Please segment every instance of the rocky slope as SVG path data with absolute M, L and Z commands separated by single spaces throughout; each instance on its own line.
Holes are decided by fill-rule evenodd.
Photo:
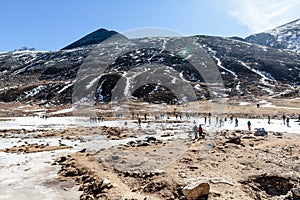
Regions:
M 278 27 L 274 29 L 265 32 L 252 35 L 246 38 L 245 37 L 245 41 L 252 43 L 280 49 L 285 49 L 294 51 L 300 53 L 300 19 L 294 21 Z
M 126 96 L 130 86 L 131 88 L 129 96 L 147 101 L 161 103 L 161 102 L 174 103 L 188 101 L 195 95 L 197 99 L 211 99 L 220 94 L 219 96 L 232 98 L 241 97 L 254 99 L 258 96 L 287 97 L 299 97 L 300 69 L 300 55 L 294 52 L 260 46 L 235 39 L 209 36 L 199 36 L 180 38 L 147 38 L 130 40 L 121 35 L 118 39 L 101 46 L 97 45 L 102 40 L 91 35 L 85 37 L 77 44 L 71 45 L 59 51 L 51 52 L 25 51 L 0 53 L 0 100 L 5 102 L 18 101 L 58 104 L 72 103 L 72 95 L 81 98 L 73 98 L 74 102 L 88 99 L 107 102 L 121 95 Z M 218 90 L 212 89 L 214 79 L 219 73 L 225 87 Z M 92 58 L 94 66 L 83 80 L 79 74 L 84 72 L 91 63 Z M 115 52 L 119 49 L 128 50 L 117 56 Z M 110 57 L 108 63 L 100 63 L 112 55 L 117 57 Z M 191 45 L 183 46 L 188 41 Z M 78 85 L 81 80 L 84 85 Z M 104 35 L 113 33 L 108 31 Z M 212 74 L 206 72 L 210 69 Z

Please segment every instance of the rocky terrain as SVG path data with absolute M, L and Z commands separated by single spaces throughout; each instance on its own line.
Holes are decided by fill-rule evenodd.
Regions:
M 47 119 L 38 117 L 36 105 L 26 106 L 26 112 L 22 109 L 17 109 L 25 106 L 20 103 L 14 104 L 0 104 L 1 113 L 8 116 L 13 113 L 12 117 L 0 117 L 0 126 L 0 187 L 2 191 L 0 199 L 44 199 L 52 197 L 56 199 L 117 199 L 206 199 L 210 200 L 227 199 L 253 199 L 292 200 L 299 199 L 300 165 L 299 158 L 300 146 L 299 139 L 300 122 L 298 118 L 299 112 L 299 99 L 282 100 L 274 99 L 271 104 L 262 101 L 259 109 L 255 102 L 242 102 L 238 100 L 232 100 L 226 109 L 229 114 L 222 114 L 212 113 L 211 123 L 205 123 L 204 117 L 209 115 L 207 108 L 213 103 L 208 101 L 200 105 L 198 113 L 189 110 L 190 115 L 179 118 L 171 111 L 184 112 L 185 106 L 177 105 L 136 103 L 131 106 L 141 115 L 147 111 L 147 120 L 143 118 L 139 126 L 137 116 L 130 113 L 115 116 L 108 112 L 103 113 L 105 120 L 99 121 L 86 117 L 78 118 L 65 108 L 58 107 L 50 112 Z M 199 138 L 195 140 L 192 128 L 196 124 L 202 124 L 205 134 L 205 138 Z M 290 126 L 282 124 L 282 112 L 290 117 Z M 240 120 L 237 128 L 230 119 L 230 114 Z M 251 131 L 247 130 L 247 120 L 253 122 Z M 216 117 L 227 120 L 221 125 L 216 121 Z M 267 115 L 271 115 L 271 123 L 267 124 Z M 102 105 L 97 105 L 94 109 L 103 110 Z M 164 116 L 157 117 L 158 112 Z
M 147 160 L 144 164 L 135 162 L 133 157 L 140 154 L 140 152 L 151 154 L 155 160 L 154 153 L 164 146 L 168 153 L 172 152 L 173 145 L 179 145 L 174 141 L 162 142 L 162 144 L 152 143 L 138 147 L 124 146 L 93 153 L 77 153 L 61 158 L 56 162 L 62 166 L 60 173 L 63 177 L 76 180 L 80 185 L 81 199 L 117 199 L 121 198 L 126 199 L 190 199 L 185 190 L 187 185 L 208 184 L 208 192 L 201 197 L 201 192 L 197 199 L 240 199 L 290 199 L 299 198 L 296 188 L 299 188 L 299 159 L 297 155 L 299 150 L 298 136 L 294 135 L 276 136 L 272 133 L 267 137 L 256 137 L 250 132 L 239 131 L 233 132 L 223 130 L 218 137 L 213 140 L 213 147 L 207 152 L 203 151 L 203 146 L 208 141 L 200 140 L 193 143 L 186 141 L 178 141 L 188 143 L 189 147 L 176 161 L 165 166 L 159 171 L 143 171 L 143 167 L 147 167 L 152 163 Z M 116 164 L 120 162 L 124 164 L 139 164 L 139 170 L 128 171 L 123 168 L 119 168 Z M 143 159 L 139 155 L 136 160 Z M 238 141 L 232 138 L 240 138 Z M 120 149 L 122 147 L 122 155 Z

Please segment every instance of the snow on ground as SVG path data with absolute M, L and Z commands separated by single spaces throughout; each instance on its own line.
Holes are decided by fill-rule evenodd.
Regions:
M 239 105 L 242 106 L 249 105 L 251 103 L 245 102 L 240 102 Z
M 71 152 L 68 150 L 60 150 L 53 152 L 43 152 L 28 154 L 9 154 L 0 152 L 0 189 L 1 187 L 0 199 L 6 200 L 15 199 L 25 199 L 23 200 L 31 199 L 35 200 L 40 199 L 65 199 L 61 197 L 66 197 L 69 199 L 77 199 L 80 194 L 81 193 L 76 190 L 79 189 L 75 187 L 69 190 L 64 190 L 57 185 L 51 185 L 51 183 L 55 177 L 56 177 L 60 167 L 58 166 L 50 166 L 49 162 L 53 162 L 52 158 L 53 159 L 60 155 L 64 155 Z
M 75 120 L 79 126 L 80 124 L 80 118 L 67 117 L 61 118 L 63 117 L 49 117 L 48 119 L 44 119 L 39 117 L 20 117 L 12 118 L 14 117 L 11 117 L 7 118 L 0 118 L 1 122 L 0 129 L 22 129 L 31 130 L 46 129 L 44 130 L 59 129 L 66 128 L 74 126 L 75 122 Z
M 8 118 L 0 118 L 0 130 L 7 129 L 5 130 L 14 129 L 39 130 L 55 130 L 81 126 L 85 127 L 104 126 L 112 127 L 115 126 L 136 129 L 140 129 L 146 131 L 151 130 L 157 133 L 164 129 L 172 128 L 181 132 L 191 131 L 195 120 L 196 124 L 204 124 L 204 118 L 193 118 L 193 117 L 188 120 L 184 118 L 182 119 L 183 123 L 155 123 L 155 121 L 148 123 L 142 123 L 141 127 L 137 125 L 136 120 L 127 120 L 120 118 L 114 121 L 106 121 L 98 123 L 91 123 L 89 117 L 49 117 L 45 119 L 37 117 L 12 117 Z M 268 131 L 282 132 L 293 133 L 300 133 L 300 126 L 298 121 L 296 124 L 295 119 L 290 119 L 290 127 L 284 126 L 282 120 L 271 120 L 271 125 L 267 124 L 267 119 L 239 119 L 239 126 L 234 128 L 234 124 L 228 121 L 224 122 L 224 126 L 215 125 L 216 118 L 211 118 L 211 126 L 205 125 L 204 127 L 210 130 L 216 130 L 227 129 L 232 130 L 236 129 L 245 130 L 247 129 L 247 121 L 251 121 L 253 128 L 260 128 L 264 127 Z M 67 109 L 60 112 L 62 113 L 71 111 Z M 175 120 L 175 117 L 171 118 L 170 120 Z M 242 105 L 247 105 L 245 101 Z M 290 108 L 293 109 L 300 109 L 300 108 Z M 264 106 L 269 106 L 267 105 L 261 105 Z
M 69 83 L 66 82 L 67 86 L 66 84 L 62 89 L 57 92 L 59 95 L 61 93 L 70 87 L 74 84 L 73 82 Z
M 300 110 L 300 108 L 294 107 L 290 107 L 278 106 L 274 105 L 271 103 L 267 103 L 267 104 L 260 106 L 263 107 L 274 108 L 287 109 L 296 110 Z
M 94 85 L 95 85 L 96 81 L 97 83 L 101 77 L 99 76 L 95 78 L 87 85 L 86 86 L 87 91 L 89 89 Z
M 230 122 L 225 123 L 223 129 L 234 130 L 248 130 L 247 123 L 249 120 L 251 123 L 251 130 L 255 131 L 256 128 L 263 128 L 267 131 L 279 132 L 284 133 L 291 133 L 300 134 L 300 122 L 295 122 L 294 118 L 290 120 L 290 126 L 288 127 L 285 125 L 284 125 L 282 120 L 272 120 L 271 118 L 271 122 L 269 125 L 267 119 L 238 119 L 239 123 L 238 122 L 239 126 L 235 128 L 235 124 Z
M 261 77 L 260 81 L 263 85 L 271 87 L 274 87 L 274 84 L 271 84 L 267 81 L 275 81 L 273 77 L 273 79 L 268 77 L 267 76 L 267 75 L 271 77 L 269 74 L 262 72 L 253 68 L 249 66 L 245 63 L 241 61 L 238 62 L 245 67 L 250 70 L 254 73 L 255 73 Z M 271 94 L 275 93 L 273 91 L 269 89 L 267 92 L 269 92 Z M 263 89 L 266 90 L 266 88 Z
M 50 113 L 51 115 L 62 114 L 69 113 L 74 111 L 74 110 L 73 106 L 72 108 L 69 108 L 62 110 L 57 111 Z
M 98 150 L 111 147 L 120 144 L 125 144 L 131 141 L 143 139 L 148 136 L 153 136 L 159 139 L 167 140 L 174 138 L 191 138 L 192 129 L 194 125 L 203 124 L 204 131 L 216 131 L 224 129 L 233 130 L 247 130 L 247 121 L 251 120 L 252 126 L 252 130 L 263 127 L 267 131 L 293 133 L 300 134 L 300 122 L 296 122 L 294 118 L 290 120 L 290 127 L 285 126 L 282 120 L 275 120 L 271 119 L 271 124 L 267 124 L 267 119 L 239 119 L 239 125 L 235 128 L 235 123 L 228 120 L 224 122 L 224 126 L 220 127 L 215 118 L 211 118 L 211 125 L 204 124 L 204 118 L 191 118 L 187 120 L 184 116 L 181 123 L 171 123 L 176 118 L 172 116 L 168 123 L 164 123 L 152 121 L 148 123 L 142 123 L 140 127 L 135 120 L 128 120 L 124 118 L 119 118 L 113 121 L 106 121 L 98 123 L 92 123 L 88 117 L 49 117 L 45 119 L 37 117 L 16 117 L 12 118 L 0 118 L 0 129 L 26 129 L 30 130 L 53 129 L 63 129 L 76 126 L 92 127 L 103 126 L 115 126 L 140 130 L 138 135 L 134 138 L 127 138 L 119 140 L 108 140 L 105 136 L 98 134 L 83 136 L 81 140 L 69 141 L 71 140 L 64 140 L 58 137 L 50 138 L 42 138 L 36 139 L 28 136 L 35 133 L 18 134 L 18 138 L 0 138 L 0 149 L 2 149 L 14 146 L 19 146 L 26 143 L 48 144 L 52 146 L 63 144 L 74 147 L 73 148 L 53 151 L 25 154 L 21 153 L 17 154 L 0 152 L 0 189 L 1 187 L 0 199 L 22 199 L 26 200 L 33 199 L 63 199 L 68 196 L 68 199 L 76 199 L 80 194 L 77 187 L 62 185 L 64 182 L 54 183 L 52 182 L 57 175 L 60 166 L 50 166 L 55 158 L 86 148 L 89 150 Z M 162 137 L 162 136 L 169 133 L 174 136 Z M 26 136 L 27 138 L 19 139 Z

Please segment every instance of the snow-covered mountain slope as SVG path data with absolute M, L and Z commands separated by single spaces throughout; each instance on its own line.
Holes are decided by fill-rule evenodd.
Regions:
M 252 43 L 280 49 L 285 49 L 294 51 L 300 53 L 300 19 L 294 21 L 278 27 L 274 29 L 261 33 L 250 35 L 249 37 L 245 38 L 245 41 Z
M 222 96 L 232 98 L 250 98 L 264 95 L 275 97 L 299 97 L 300 75 L 300 55 L 293 52 L 260 46 L 233 39 L 208 36 L 188 37 L 193 44 L 193 48 L 178 47 L 177 53 L 173 52 L 168 48 L 180 43 L 187 38 L 153 38 L 135 39 L 142 47 L 125 52 L 113 60 L 101 74 L 91 74 L 91 77 L 84 77 L 88 82 L 82 86 L 74 88 L 76 77 L 83 64 L 88 60 L 90 55 L 94 53 L 95 46 L 90 45 L 70 50 L 62 50 L 54 52 L 39 52 L 33 51 L 4 53 L 0 53 L 0 101 L 8 102 L 13 101 L 36 101 L 57 104 L 72 103 L 72 94 L 81 94 L 93 88 L 95 89 L 85 97 L 101 101 L 111 101 L 114 92 L 120 90 L 124 95 L 128 93 L 129 84 L 135 84 L 136 88 L 131 94 L 133 98 L 139 98 L 145 101 L 175 103 L 183 101 L 188 98 L 174 93 L 173 89 L 177 87 L 183 93 L 191 88 L 198 99 L 210 99 L 215 94 L 207 88 L 209 84 L 203 76 L 211 65 L 207 65 L 208 60 L 212 61 L 217 70 L 211 76 L 212 78 L 220 73 L 224 86 Z M 126 40 L 97 50 L 96 57 L 99 62 L 103 61 L 103 54 L 113 54 L 118 49 L 128 46 L 134 40 Z M 201 58 L 192 52 L 194 48 L 198 48 L 204 51 Z M 204 61 L 196 64 L 199 70 L 195 69 L 195 59 Z M 154 80 L 164 80 L 159 83 Z M 118 82 L 121 86 L 116 88 Z M 150 69 L 149 73 L 143 72 Z

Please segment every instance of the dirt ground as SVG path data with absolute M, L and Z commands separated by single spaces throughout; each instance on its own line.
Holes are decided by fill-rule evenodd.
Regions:
M 186 199 L 183 193 L 183 187 L 200 183 L 208 183 L 210 187 L 209 194 L 198 199 L 220 200 L 229 199 L 268 199 L 273 200 L 278 199 L 291 200 L 299 198 L 291 191 L 300 187 L 300 134 L 293 134 L 269 132 L 267 136 L 254 136 L 254 132 L 241 130 L 224 130 L 219 132 L 208 132 L 205 138 L 194 140 L 191 133 L 188 138 L 177 138 L 161 140 L 151 136 L 132 142 L 116 145 L 110 148 L 93 151 L 82 150 L 65 156 L 56 158 L 52 164 L 62 166 L 59 175 L 54 182 L 65 183 L 71 182 L 77 184 L 82 192 L 80 199 L 135 199 L 139 200 L 150 199 Z M 205 115 L 212 110 L 213 115 L 217 107 L 224 109 L 224 116 L 229 113 L 243 117 L 263 118 L 267 115 L 271 115 L 273 119 L 280 119 L 282 114 L 288 115 L 295 118 L 300 114 L 300 98 L 288 101 L 278 100 L 268 101 L 277 108 L 265 106 L 257 108 L 258 103 L 253 101 L 246 105 L 240 105 L 241 101 L 233 100 L 224 105 L 210 102 L 191 103 L 185 106 L 166 106 L 133 104 L 127 107 L 129 115 L 132 111 L 143 113 L 148 112 L 149 116 L 163 111 L 169 113 L 187 110 L 198 107 L 200 115 Z M 99 131 L 110 140 L 117 140 L 136 137 L 143 130 L 138 129 L 111 127 L 79 127 L 62 130 L 56 130 L 44 131 L 40 134 L 34 135 L 33 138 L 47 138 L 58 137 L 70 141 L 81 140 L 83 136 L 92 135 Z M 34 115 L 41 110 L 41 106 L 30 106 L 19 104 L 0 104 L 1 117 Z M 70 147 L 66 145 L 56 146 L 27 144 L 20 146 L 16 146 L 0 150 L 9 153 L 32 153 L 42 151 L 51 151 Z M 99 105 L 95 110 L 105 110 L 106 120 L 115 120 L 108 105 Z M 68 108 L 67 106 L 59 106 L 42 110 L 49 114 L 56 111 Z M 10 138 L 9 129 L 0 132 L 1 138 Z M 73 114 L 64 112 L 63 116 Z M 29 109 L 24 112 L 24 105 Z
M 62 167 L 60 175 L 75 180 L 80 184 L 83 192 L 81 199 L 89 199 L 89 197 L 97 199 L 139 199 L 186 199 L 182 193 L 183 187 L 192 183 L 208 182 L 210 186 L 210 192 L 207 199 L 280 199 L 289 198 L 291 188 L 300 186 L 300 162 L 299 158 L 300 148 L 300 136 L 291 134 L 277 136 L 272 133 L 267 137 L 255 137 L 248 131 L 236 132 L 224 131 L 213 140 L 203 139 L 195 141 L 169 141 L 161 143 L 156 141 L 148 146 L 120 146 L 98 152 L 88 152 L 72 154 L 58 162 Z M 180 143 L 186 143 L 187 147 L 182 155 L 177 156 L 178 152 L 173 146 L 179 147 Z M 160 168 L 152 168 L 159 155 L 162 160 L 166 161 L 166 165 L 159 164 Z M 240 142 L 231 143 L 229 139 L 237 137 L 241 138 Z M 139 160 L 146 157 L 150 159 L 136 165 Z M 151 155 L 152 152 L 161 150 L 158 154 Z M 104 180 L 109 184 L 102 186 Z M 177 158 L 171 162 L 167 159 Z

